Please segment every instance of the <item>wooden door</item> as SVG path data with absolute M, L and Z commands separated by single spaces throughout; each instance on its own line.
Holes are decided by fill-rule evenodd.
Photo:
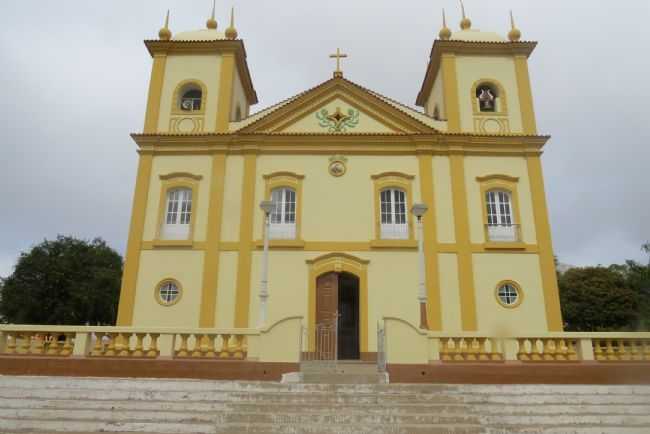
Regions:
M 338 359 L 343 360 L 357 360 L 360 358 L 359 337 L 359 279 L 355 276 L 350 274 L 342 273 L 339 277 L 339 291 L 338 310 L 339 316 L 337 341 L 338 343 Z
M 316 323 L 315 338 L 317 357 L 324 360 L 333 360 L 335 355 L 336 347 L 336 324 L 338 305 L 338 287 L 339 279 L 337 273 L 329 273 L 317 277 L 316 298 Z

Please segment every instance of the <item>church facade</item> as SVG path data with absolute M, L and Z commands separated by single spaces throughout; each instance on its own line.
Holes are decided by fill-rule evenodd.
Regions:
M 508 38 L 474 29 L 464 16 L 460 30 L 452 33 L 445 24 L 433 46 L 416 103 L 423 110 L 416 110 L 346 79 L 338 66 L 332 79 L 252 115 L 251 108 L 257 101 L 242 40 L 238 39 L 233 20 L 223 34 L 212 17 L 205 29 L 172 35 L 166 24 L 156 40 L 144 41 L 153 60 L 144 131 L 132 136 L 138 146 L 139 160 L 118 317 L 118 326 L 230 329 L 263 327 L 288 317 L 301 316 L 310 328 L 337 318 L 337 338 L 344 358 L 363 358 L 377 351 L 376 326 L 383 317 L 395 317 L 431 330 L 448 332 L 531 333 L 563 330 L 540 156 L 549 137 L 537 134 L 528 61 L 537 43 L 521 41 L 513 22 Z M 263 244 L 268 236 L 268 256 Z

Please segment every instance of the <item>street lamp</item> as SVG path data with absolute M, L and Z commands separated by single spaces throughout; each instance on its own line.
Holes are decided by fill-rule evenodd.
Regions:
M 265 214 L 265 222 L 263 238 L 264 242 L 263 247 L 263 254 L 262 265 L 259 294 L 260 302 L 260 308 L 258 320 L 258 328 L 262 327 L 266 324 L 267 316 L 267 302 L 269 297 L 268 288 L 268 258 L 269 246 L 270 214 L 275 207 L 274 203 L 269 200 L 265 200 L 260 203 L 260 207 Z
M 425 263 L 423 249 L 423 232 L 422 217 L 429 208 L 424 204 L 419 203 L 413 205 L 411 209 L 412 214 L 417 218 L 418 236 L 418 251 L 419 273 L 419 283 L 418 298 L 420 309 L 420 329 L 428 329 L 427 318 L 427 310 L 426 306 L 427 302 L 427 298 L 425 282 Z

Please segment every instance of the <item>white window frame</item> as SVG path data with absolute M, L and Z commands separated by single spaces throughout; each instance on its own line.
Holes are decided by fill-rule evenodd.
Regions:
M 497 242 L 513 242 L 517 241 L 517 228 L 514 219 L 512 192 L 502 189 L 492 189 L 485 193 L 487 220 L 487 229 L 489 240 Z
M 274 204 L 274 209 L 270 215 L 269 239 L 296 239 L 297 201 L 297 193 L 295 189 L 290 187 L 283 186 L 271 189 L 271 200 Z
M 189 238 L 192 215 L 192 189 L 185 187 L 176 187 L 168 190 L 166 196 L 165 212 L 163 223 L 161 230 L 161 238 L 168 240 L 184 240 Z
M 379 199 L 380 203 L 380 233 L 381 239 L 394 239 L 405 240 L 409 238 L 408 215 L 408 200 L 407 193 L 404 189 L 390 187 L 381 190 Z

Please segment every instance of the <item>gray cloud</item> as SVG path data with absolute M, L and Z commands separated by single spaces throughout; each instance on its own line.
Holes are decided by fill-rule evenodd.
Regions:
M 126 243 L 136 165 L 135 147 L 128 134 L 142 129 L 151 59 L 140 41 L 156 36 L 166 8 L 172 9 L 172 32 L 203 27 L 210 8 L 210 1 L 164 0 L 93 2 L 77 0 L 50 2 L 27 0 L 5 4 L 0 19 L 0 81 L 4 93 L 0 103 L 0 194 L 4 199 L 0 221 L 0 275 L 8 275 L 19 252 L 44 238 L 61 233 L 90 238 L 100 235 L 122 252 Z M 556 254 L 566 263 L 584 264 L 620 262 L 628 258 L 643 260 L 639 245 L 650 238 L 650 189 L 648 179 L 650 132 L 646 118 L 650 99 L 649 64 L 644 54 L 650 41 L 648 2 L 573 1 L 517 2 L 498 0 L 483 2 L 467 0 L 467 7 L 476 28 L 507 33 L 509 9 L 514 6 L 516 18 L 525 38 L 541 41 L 530 62 L 540 132 L 553 135 L 543 159 Z M 398 2 L 386 0 L 358 0 L 334 7 L 331 3 L 295 0 L 255 1 L 235 0 L 238 31 L 246 43 L 248 58 L 260 100 L 257 110 L 329 79 L 333 66 L 327 55 L 340 46 L 351 56 L 344 64 L 347 78 L 408 104 L 413 104 L 424 74 L 432 42 L 440 27 L 440 7 L 446 7 L 450 23 L 456 28 L 459 17 L 456 0 Z M 218 21 L 224 27 L 229 4 L 218 1 Z

